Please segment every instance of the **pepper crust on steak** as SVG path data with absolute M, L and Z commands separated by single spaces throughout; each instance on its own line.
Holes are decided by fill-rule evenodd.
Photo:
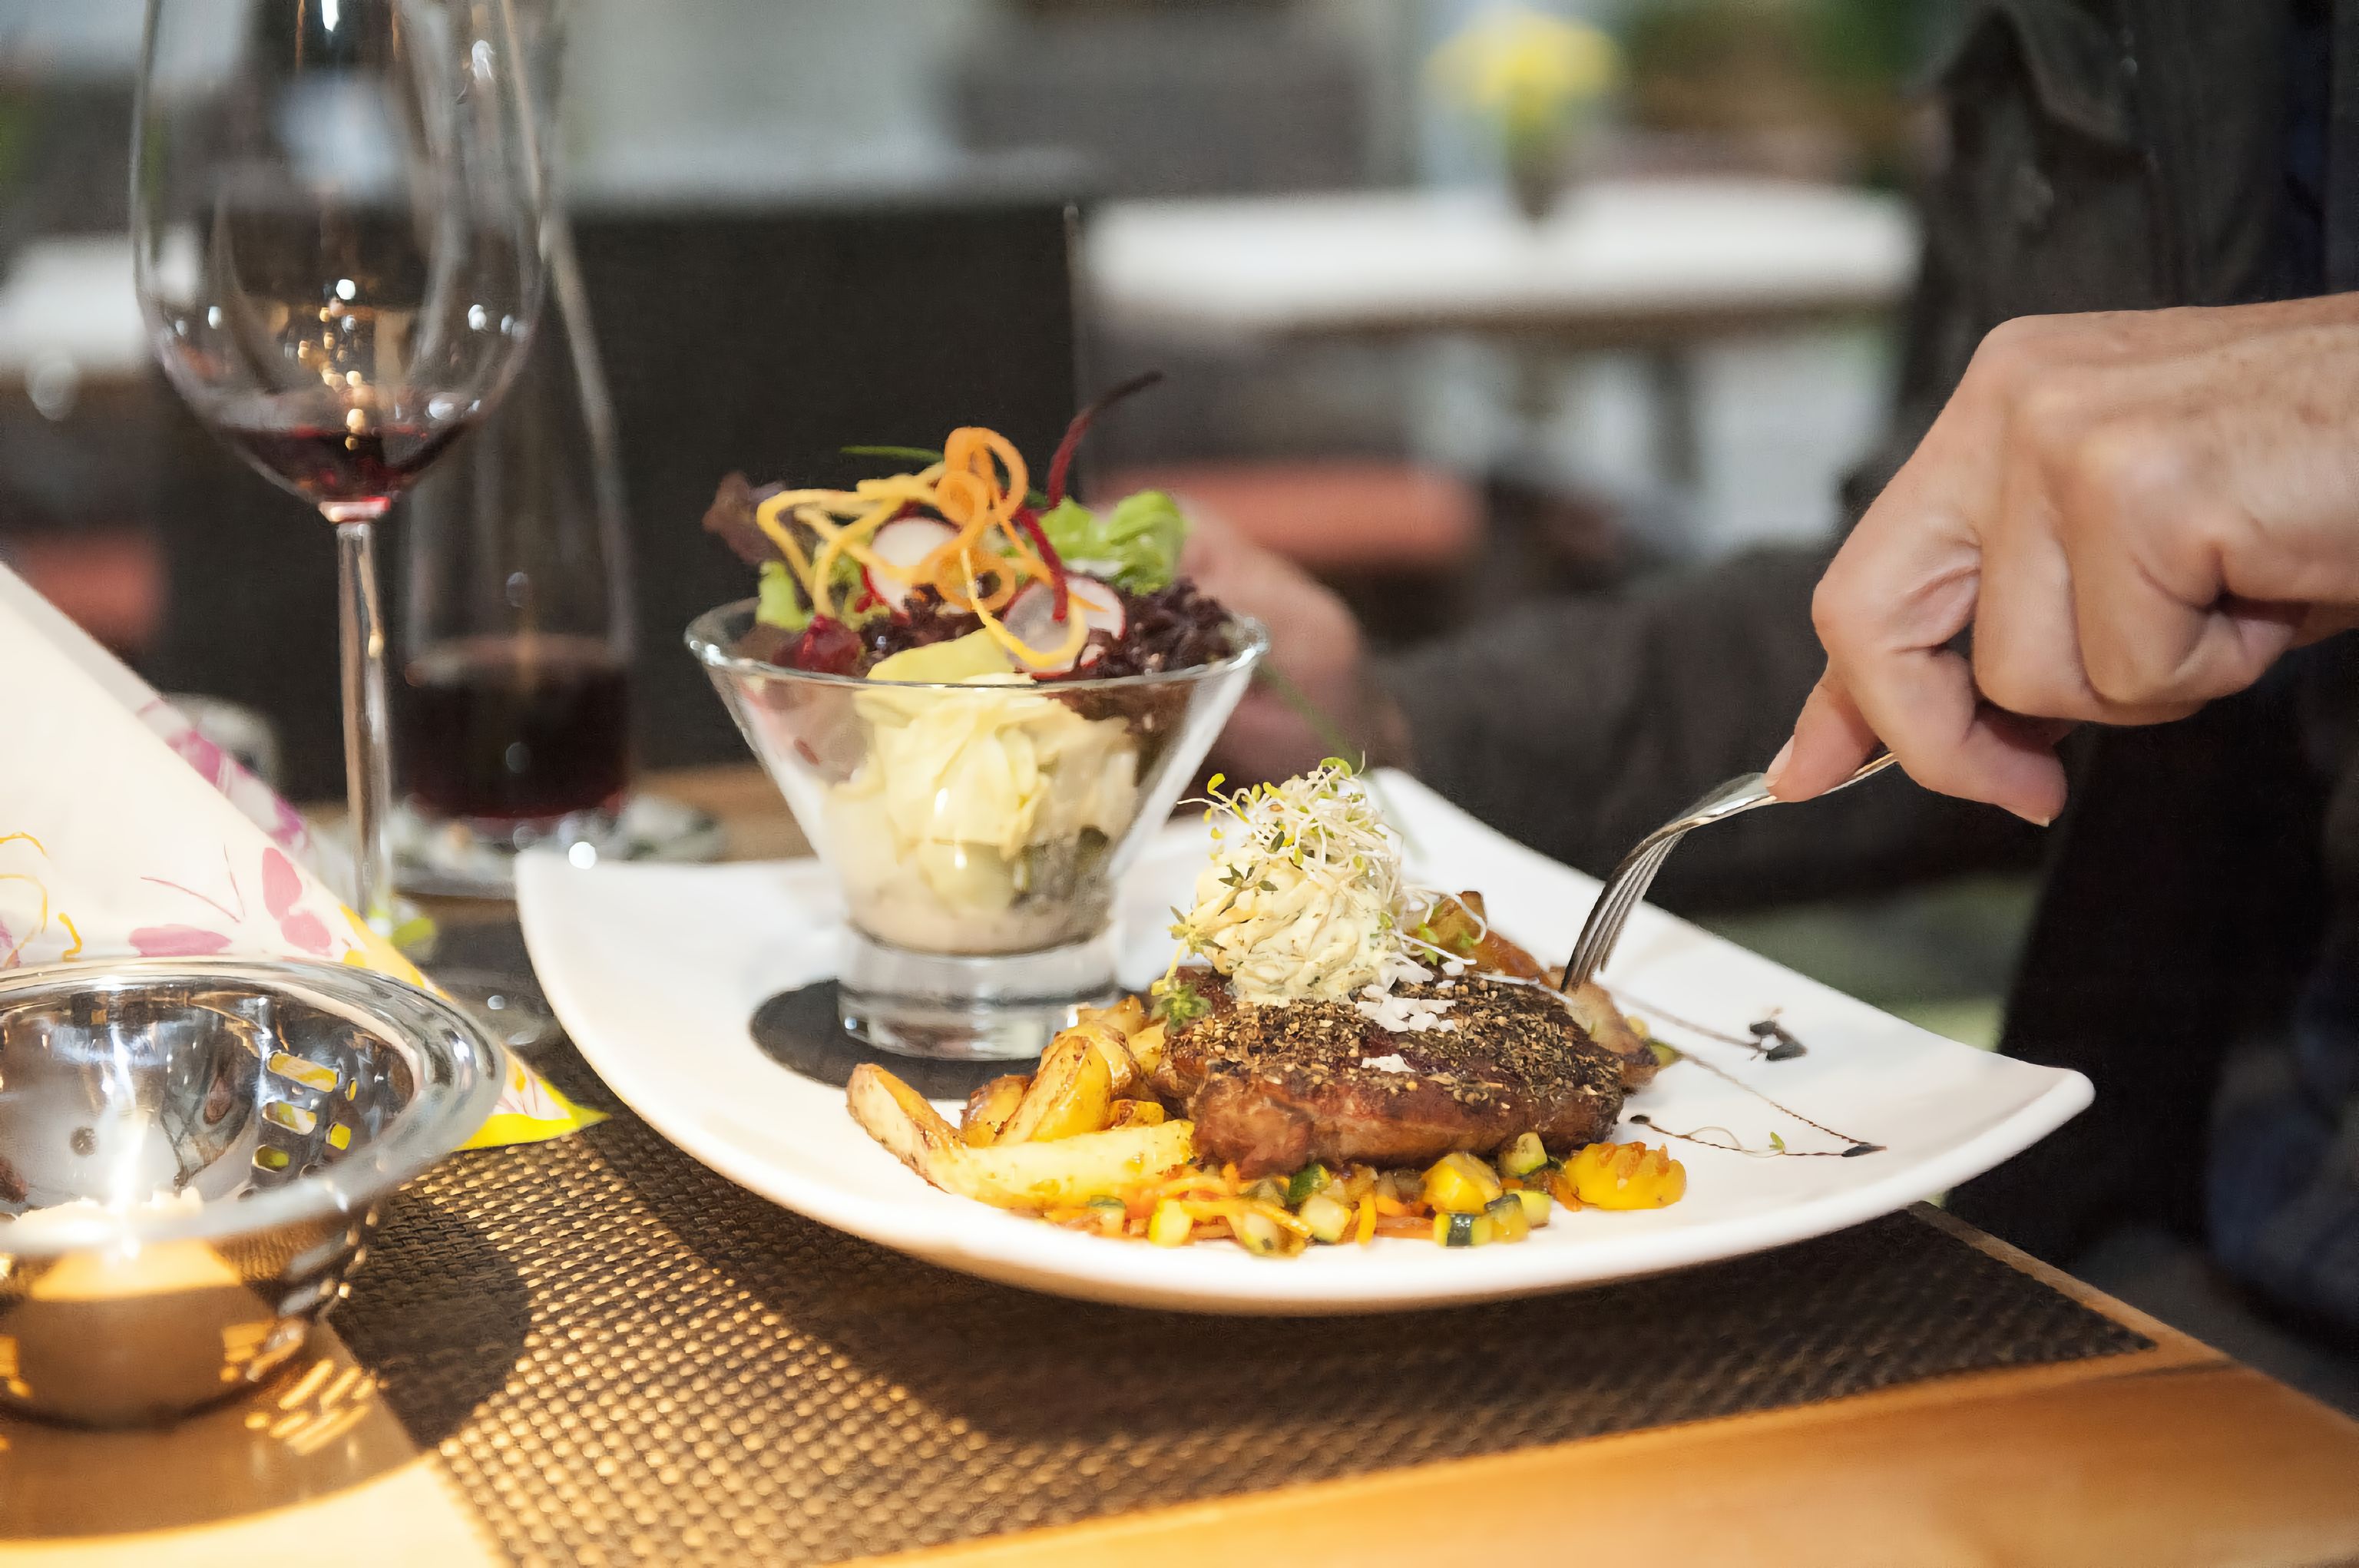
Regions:
M 1311 1162 L 1421 1165 L 1454 1150 L 1489 1154 L 1525 1131 L 1536 1131 L 1551 1154 L 1561 1156 L 1610 1138 L 1623 1105 L 1622 1073 L 1616 1057 L 1593 1043 L 1552 991 L 1470 976 L 1398 986 L 1397 996 L 1446 1000 L 1455 1029 L 1391 1031 L 1375 1024 L 1347 1002 L 1311 1001 L 1257 1007 L 1217 998 L 1212 1011 L 1173 1038 L 1154 1079 L 1156 1091 L 1186 1108 L 1201 1156 L 1234 1164 L 1245 1177 L 1290 1171 Z

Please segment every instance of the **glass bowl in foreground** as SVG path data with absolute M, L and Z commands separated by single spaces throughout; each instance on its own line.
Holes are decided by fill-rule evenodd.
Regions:
M 850 920 L 840 968 L 841 1019 L 853 1035 L 877 1048 L 910 1055 L 984 1059 L 1032 1057 L 1083 1007 L 1110 1001 L 1116 990 L 1112 917 L 1117 879 L 1177 803 L 1268 648 L 1265 629 L 1244 617 L 1231 621 L 1233 652 L 1207 666 L 1135 676 L 1038 682 L 1020 677 L 952 684 L 886 681 L 804 671 L 737 655 L 755 616 L 752 600 L 715 608 L 691 624 L 685 637 L 842 893 Z

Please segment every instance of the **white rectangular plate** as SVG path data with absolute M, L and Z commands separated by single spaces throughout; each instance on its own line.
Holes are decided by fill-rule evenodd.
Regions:
M 1656 1212 L 1562 1214 L 1524 1244 L 1449 1251 L 1415 1238 L 1314 1250 L 1290 1260 L 1258 1259 L 1226 1243 L 1167 1249 L 1071 1232 L 935 1191 L 865 1136 L 847 1116 L 842 1091 L 796 1075 L 758 1051 L 747 1027 L 755 1009 L 777 993 L 832 976 L 842 911 L 824 870 L 810 861 L 691 867 L 627 864 L 579 870 L 551 854 L 523 860 L 517 877 L 521 920 L 543 988 L 583 1055 L 618 1095 L 666 1138 L 731 1180 L 826 1225 L 950 1268 L 1056 1293 L 1137 1305 L 1224 1312 L 1361 1312 L 1527 1295 L 1647 1274 L 1757 1251 L 1852 1225 L 1941 1191 L 2011 1157 L 2087 1105 L 2092 1088 L 2080 1075 L 1990 1055 L 1929 1034 L 1649 907 L 1637 911 L 1604 978 L 1630 1009 L 1650 1018 L 1658 1034 L 1738 1081 L 1734 1084 L 1689 1062 L 1675 1063 L 1625 1107 L 1663 1127 L 1768 1149 L 1774 1133 L 1791 1155 L 1761 1157 L 1676 1141 L 1690 1179 L 1684 1201 Z M 1597 889 L 1594 880 L 1513 844 L 1404 776 L 1381 776 L 1388 811 L 1408 832 L 1412 878 L 1435 888 L 1482 890 L 1501 930 L 1543 955 L 1568 952 Z M 1170 908 L 1184 901 L 1206 851 L 1202 827 L 1178 823 L 1152 846 L 1124 886 L 1125 981 L 1140 986 L 1164 971 Z M 1671 1022 L 1655 1007 L 1729 1035 L 1773 1011 L 1808 1053 L 1776 1064 Z M 1884 1147 L 1858 1158 L 1829 1158 L 1847 1145 L 1810 1124 Z M 1625 1120 L 1623 1138 L 1661 1136 Z

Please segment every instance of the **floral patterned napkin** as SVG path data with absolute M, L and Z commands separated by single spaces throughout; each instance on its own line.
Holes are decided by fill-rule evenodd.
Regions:
M 299 812 L 203 737 L 153 691 L 5 568 L 0 567 L 0 970 L 116 957 L 239 954 L 356 964 L 430 989 L 416 966 L 351 912 L 316 868 L 320 855 Z M 560 1136 L 596 1121 L 511 1056 L 508 1083 L 491 1118 L 467 1147 L 527 1142 Z

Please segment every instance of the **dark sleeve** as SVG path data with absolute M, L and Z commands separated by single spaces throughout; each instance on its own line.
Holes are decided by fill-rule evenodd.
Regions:
M 1823 663 L 1808 610 L 1829 550 L 1754 551 L 1640 595 L 1571 599 L 1533 605 L 1478 631 L 1402 657 L 1386 674 L 1408 722 L 1417 773 L 1473 814 L 1550 855 L 1602 876 L 1640 837 L 1726 778 L 1765 768 L 1784 741 Z M 1690 838 L 1666 865 L 1654 896 L 1674 909 L 1734 908 L 1830 896 L 2036 858 L 2036 832 L 1998 810 L 1933 796 L 1895 773 L 1824 801 L 1764 811 Z

